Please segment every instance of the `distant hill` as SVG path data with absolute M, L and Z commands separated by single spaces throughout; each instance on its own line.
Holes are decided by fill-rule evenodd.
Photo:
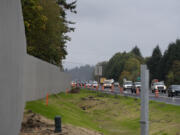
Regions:
M 93 80 L 94 66 L 86 65 L 85 66 L 77 67 L 74 68 L 69 70 L 66 69 L 65 72 L 67 72 L 71 74 L 72 78 L 72 80 Z

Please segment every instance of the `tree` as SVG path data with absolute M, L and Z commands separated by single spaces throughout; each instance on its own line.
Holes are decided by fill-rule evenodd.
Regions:
M 131 73 L 127 71 L 123 71 L 120 76 L 119 79 L 120 84 L 123 84 L 123 79 L 132 80 L 131 75 Z
M 131 50 L 131 53 L 136 54 L 134 55 L 138 56 L 142 58 L 142 55 L 139 48 L 136 46 Z
M 162 54 L 160 50 L 159 46 L 156 46 L 153 51 L 152 56 L 148 59 L 147 64 L 150 71 L 150 80 L 155 79 L 160 79 L 160 71 L 159 66 L 162 56 Z
M 134 58 L 129 58 L 125 64 L 124 70 L 129 72 L 130 73 L 130 77 L 132 81 L 136 81 L 139 76 L 140 76 L 140 64 L 141 64 L 139 60 L 133 57 Z
M 180 50 L 180 40 L 178 39 L 177 38 L 176 42 L 172 43 L 169 44 L 168 48 L 165 52 L 163 57 L 160 63 L 160 67 L 161 71 L 160 74 L 161 72 L 161 77 L 164 81 L 167 77 L 167 75 L 172 69 L 173 62 L 177 60 L 180 60 L 180 52 L 179 54 Z
M 169 72 L 167 76 L 167 82 L 169 85 L 172 84 L 179 84 L 180 82 L 180 61 L 176 60 L 177 61 L 174 61 L 170 71 Z
M 25 27 L 27 43 L 27 51 L 29 54 L 39 58 L 53 64 L 57 65 L 62 66 L 61 61 L 66 58 L 64 57 L 67 55 L 66 46 L 67 41 L 70 41 L 70 37 L 69 37 L 65 34 L 74 30 L 74 28 L 69 27 L 68 24 L 73 24 L 73 22 L 67 21 L 66 18 L 66 12 L 69 10 L 74 13 L 76 13 L 75 9 L 76 7 L 76 1 L 69 4 L 67 4 L 66 0 L 62 0 L 63 2 L 58 1 L 54 0 L 21 0 L 22 2 L 22 6 L 24 18 Z
M 172 68 L 174 68 L 172 70 L 174 73 L 174 83 L 176 84 L 180 84 L 180 61 L 174 61 Z
M 120 81 L 121 83 L 121 79 L 124 75 L 124 71 L 126 74 L 127 72 L 130 73 L 125 75 L 130 75 L 127 77 L 132 79 L 130 80 L 137 80 L 135 79 L 139 76 L 140 66 L 141 62 L 142 64 L 143 59 L 130 52 L 131 53 L 125 53 L 127 52 L 119 53 L 121 52 L 117 53 L 110 59 L 106 65 L 105 72 L 105 77 L 111 79 L 109 78 L 113 78 L 116 81 Z M 123 76 L 122 74 L 123 72 Z
M 167 85 L 173 84 L 174 80 L 174 74 L 171 70 L 166 77 L 167 83 Z
M 126 62 L 128 58 L 132 56 L 132 54 L 124 52 L 125 53 L 117 53 L 111 58 L 107 64 L 105 71 L 105 77 L 110 79 L 111 78 L 112 78 L 116 81 L 120 80 L 119 79 L 119 77 L 124 68 L 125 62 Z

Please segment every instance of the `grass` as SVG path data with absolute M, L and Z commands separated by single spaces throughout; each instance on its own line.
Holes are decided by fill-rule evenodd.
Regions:
M 86 128 L 100 132 L 106 135 L 140 135 L 140 126 L 139 122 L 140 118 L 140 100 L 128 97 L 117 96 L 104 94 L 86 90 L 82 90 L 77 94 L 68 94 L 62 93 L 55 95 L 49 96 L 49 104 L 47 107 L 46 104 L 45 99 L 37 100 L 38 101 L 27 102 L 26 109 L 31 110 L 44 116 L 50 119 L 54 119 L 55 115 L 61 115 L 63 124 L 70 124 Z M 180 135 L 180 106 L 169 105 L 152 101 L 150 101 L 150 135 Z

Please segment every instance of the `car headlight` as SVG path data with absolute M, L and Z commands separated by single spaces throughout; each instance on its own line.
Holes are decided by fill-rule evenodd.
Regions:
M 172 90 L 172 92 L 175 92 L 175 90 Z
M 164 90 L 165 89 L 168 87 L 164 86 Z
M 155 89 L 158 89 L 157 85 L 156 87 L 155 85 Z

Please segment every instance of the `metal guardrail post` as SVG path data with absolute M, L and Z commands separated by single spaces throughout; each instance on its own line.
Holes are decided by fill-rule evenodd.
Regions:
M 145 65 L 141 65 L 141 82 L 142 86 L 141 95 L 141 118 L 140 122 L 141 126 L 141 135 L 148 135 L 149 133 L 149 120 L 148 122 L 149 116 L 149 70 L 147 70 L 147 66 Z

